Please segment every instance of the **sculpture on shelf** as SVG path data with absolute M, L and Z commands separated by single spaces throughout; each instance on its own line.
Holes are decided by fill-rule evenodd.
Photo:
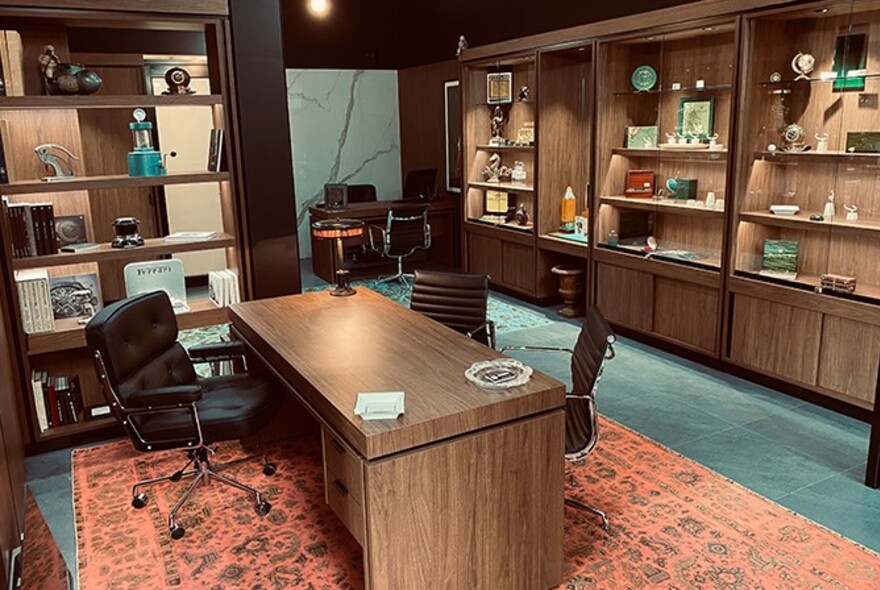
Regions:
M 844 204 L 844 208 L 847 213 L 846 214 L 845 219 L 848 221 L 856 221 L 859 219 L 858 210 L 858 206 L 849 204 Z
M 809 75 L 813 70 L 815 66 L 815 57 L 811 54 L 799 52 L 792 60 L 791 65 L 794 72 L 798 74 L 795 80 L 809 80 Z
M 102 85 L 102 80 L 96 72 L 85 69 L 84 64 L 72 63 L 62 63 L 55 51 L 54 45 L 45 45 L 42 54 L 37 58 L 43 78 L 45 90 L 48 95 L 91 95 L 100 89 Z
M 784 150 L 788 152 L 801 152 L 809 150 L 809 146 L 805 144 L 806 132 L 799 124 L 792 123 L 785 127 L 783 131 L 783 137 L 785 144 Z
M 35 148 L 35 152 L 38 158 L 52 174 L 42 178 L 43 181 L 49 182 L 72 179 L 75 175 L 74 166 L 74 161 L 79 159 L 68 149 L 63 146 L 56 144 L 49 143 L 40 145 Z
M 464 35 L 460 35 L 456 52 L 457 57 L 461 55 L 468 47 L 468 43 Z
M 498 146 L 506 143 L 503 137 L 505 117 L 503 112 L 500 106 L 495 106 L 491 119 L 491 134 L 490 145 Z
M 196 93 L 188 86 L 191 80 L 191 76 L 188 71 L 180 67 L 173 67 L 168 70 L 164 76 L 168 88 L 161 93 L 164 95 L 186 95 Z
M 829 192 L 828 199 L 826 203 L 824 208 L 823 215 L 824 219 L 830 221 L 834 218 L 835 214 L 835 192 L 833 188 Z
M 511 171 L 508 167 L 501 165 L 501 156 L 494 152 L 489 159 L 489 164 L 483 169 L 482 173 L 486 179 L 487 182 L 494 183 L 501 183 L 501 177 L 505 177 L 510 175 Z
M 529 101 L 530 93 L 530 89 L 527 85 L 520 86 L 518 97 L 519 102 L 525 102 Z
M 816 151 L 819 153 L 826 153 L 828 150 L 828 142 L 829 136 L 827 133 L 819 134 L 815 134 L 815 139 L 817 140 Z

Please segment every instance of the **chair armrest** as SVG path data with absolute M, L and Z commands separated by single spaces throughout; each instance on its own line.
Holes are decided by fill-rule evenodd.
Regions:
M 490 347 L 494 349 L 495 348 L 496 330 L 495 322 L 491 320 L 487 320 L 487 321 L 465 334 L 469 338 L 473 338 L 475 334 L 485 331 L 487 335 L 487 340 Z
M 511 350 L 517 351 L 540 352 L 562 352 L 570 354 L 574 354 L 572 349 L 557 347 L 529 346 L 507 346 L 502 348 L 500 352 L 505 352 Z
M 172 386 L 138 391 L 130 395 L 126 401 L 127 406 L 133 408 L 162 407 L 176 406 L 194 403 L 202 398 L 202 389 L 200 385 L 194 384 L 186 385 Z
M 384 252 L 386 241 L 387 243 L 385 229 L 379 226 L 371 225 L 367 228 L 367 232 L 369 240 L 369 245 L 370 249 L 376 252 L 382 253 Z M 378 231 L 381 237 L 381 249 L 376 247 L 374 236 L 374 230 Z
M 189 356 L 192 361 L 197 363 L 214 362 L 232 359 L 244 356 L 245 350 L 244 344 L 240 341 L 232 341 L 228 342 L 219 342 L 201 345 L 192 346 L 188 351 Z

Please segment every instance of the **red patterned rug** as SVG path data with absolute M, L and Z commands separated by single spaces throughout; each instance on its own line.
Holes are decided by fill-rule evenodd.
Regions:
M 568 492 L 589 499 L 609 513 L 611 529 L 605 533 L 589 515 L 566 508 L 565 590 L 600 589 L 740 590 L 771 589 L 880 588 L 880 556 L 765 499 L 612 421 L 603 420 L 601 444 L 586 463 L 574 467 L 575 487 Z M 306 590 L 363 589 L 361 550 L 323 501 L 320 442 L 311 436 L 268 450 L 280 469 L 273 478 L 264 477 L 256 464 L 245 464 L 232 475 L 263 490 L 274 507 L 266 518 L 257 516 L 246 496 L 220 486 L 200 489 L 179 519 L 188 532 L 181 541 L 170 541 L 165 519 L 183 484 L 164 484 L 153 489 L 147 509 L 138 512 L 130 507 L 130 485 L 137 480 L 172 472 L 180 466 L 180 453 L 137 454 L 126 441 L 74 451 L 73 467 L 80 589 L 117 589 L 204 588 L 212 590 L 297 588 Z
M 69 571 L 47 524 L 36 502 L 31 489 L 27 488 L 25 516 L 25 535 L 22 550 L 22 565 L 21 590 L 68 590 L 70 586 Z

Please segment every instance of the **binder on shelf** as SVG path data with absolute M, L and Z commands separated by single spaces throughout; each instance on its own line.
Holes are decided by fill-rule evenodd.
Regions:
M 44 398 L 42 383 L 41 372 L 33 369 L 31 381 L 35 415 L 41 432 L 45 432 L 49 427 Z
M 20 310 L 24 331 L 28 334 L 54 331 L 55 327 L 54 319 L 51 312 L 51 301 L 49 287 L 48 271 L 44 269 L 16 270 L 14 274 L 19 297 Z
M 226 307 L 232 304 L 241 302 L 238 275 L 231 270 L 227 269 L 222 270 L 210 271 L 208 277 L 208 287 L 210 299 L 219 307 Z

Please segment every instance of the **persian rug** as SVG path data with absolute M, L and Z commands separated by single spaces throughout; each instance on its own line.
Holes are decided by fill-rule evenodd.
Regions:
M 511 303 L 490 292 L 488 300 L 487 313 L 489 318 L 496 323 L 496 333 L 502 333 L 548 325 L 554 322 L 543 314 L 531 310 L 521 305 Z M 375 280 L 357 280 L 352 282 L 352 286 L 356 287 L 360 286 L 368 288 L 406 307 L 409 306 L 411 288 L 398 282 L 380 283 Z M 331 289 L 331 285 L 308 288 L 307 291 L 321 291 Z
M 880 588 L 880 556 L 609 420 L 603 418 L 600 445 L 586 461 L 571 467 L 573 481 L 566 494 L 589 501 L 608 512 L 611 524 L 607 533 L 590 514 L 566 508 L 564 589 L 797 590 Z M 306 437 L 268 449 L 280 468 L 273 478 L 264 477 L 256 464 L 245 464 L 231 475 L 264 490 L 273 507 L 267 518 L 258 517 L 246 495 L 217 485 L 199 489 L 179 519 L 188 532 L 179 542 L 170 540 L 165 519 L 182 486 L 165 484 L 152 489 L 148 506 L 139 512 L 130 507 L 129 489 L 134 480 L 170 473 L 180 466 L 180 453 L 137 454 L 126 441 L 73 451 L 73 478 L 80 589 L 120 589 L 204 588 L 213 590 L 294 588 L 308 590 L 363 589 L 362 551 L 324 502 L 320 444 L 316 437 Z M 224 459 L 241 452 L 227 447 Z
M 21 590 L 68 590 L 72 581 L 64 559 L 38 506 L 31 490 L 27 487 L 25 513 L 25 535 L 22 550 Z

